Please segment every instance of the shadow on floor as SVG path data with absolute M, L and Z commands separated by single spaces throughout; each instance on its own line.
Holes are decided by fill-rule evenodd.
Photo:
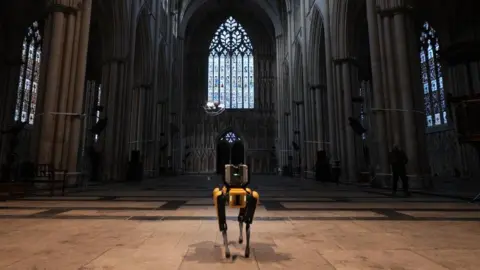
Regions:
M 205 241 L 188 246 L 190 247 L 189 251 L 184 258 L 185 261 L 191 261 L 205 264 L 222 262 L 230 262 L 238 259 L 245 260 L 250 260 L 253 258 L 259 262 L 279 262 L 292 260 L 293 257 L 289 254 L 285 253 L 276 253 L 273 245 L 265 243 L 251 243 L 251 249 L 252 253 L 250 258 L 244 258 L 244 250 L 245 246 L 234 241 L 229 242 L 230 248 L 232 255 L 232 259 L 225 259 L 222 246 L 212 241 Z

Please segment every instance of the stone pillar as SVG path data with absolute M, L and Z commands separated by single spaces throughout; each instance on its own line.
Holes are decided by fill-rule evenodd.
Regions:
M 180 38 L 179 43 L 178 50 L 177 54 L 179 59 L 179 67 L 178 72 L 179 70 L 178 78 L 181 78 L 178 83 L 178 85 L 180 91 L 179 106 L 179 127 L 180 131 L 179 132 L 180 140 L 179 144 L 180 164 L 182 171 L 186 165 L 183 161 L 185 158 L 185 133 L 186 123 L 184 119 L 186 107 L 185 104 L 186 102 L 183 76 L 184 72 L 184 40 Z M 174 17 L 175 19 L 178 17 Z M 205 63 L 207 62 L 202 62 Z
M 283 140 L 283 121 L 281 121 L 283 109 L 281 105 L 281 100 L 283 96 L 282 78 L 281 63 L 282 54 L 280 49 L 281 45 L 281 37 L 277 37 L 276 40 L 276 78 L 275 76 L 276 84 L 275 82 L 276 88 L 276 95 L 275 104 L 274 108 L 276 112 L 276 138 L 277 142 L 275 145 L 276 149 L 276 153 L 278 160 L 278 167 L 282 169 L 283 163 L 283 146 L 282 148 Z
M 336 117 L 335 106 L 335 96 L 334 81 L 332 59 L 332 40 L 331 29 L 330 12 L 325 12 L 324 15 L 325 46 L 325 61 L 327 90 L 328 112 L 328 132 L 329 142 L 328 146 L 330 158 L 335 159 L 339 158 L 338 149 L 337 131 L 335 127 L 336 126 L 335 121 Z M 325 3 L 326 10 L 329 11 L 330 9 L 330 0 L 326 0 Z
M 67 15 L 66 32 L 66 38 L 64 46 L 65 50 L 64 52 L 62 73 L 60 90 L 58 104 L 58 112 L 63 113 L 67 112 L 68 98 L 70 93 L 69 89 L 71 77 L 72 57 L 75 29 L 75 15 L 71 13 Z M 73 116 L 58 115 L 55 129 L 54 152 L 54 160 L 53 164 L 56 169 L 67 169 L 63 167 L 62 160 L 67 159 L 63 154 L 63 145 L 65 137 L 65 129 L 66 119 L 67 119 Z
M 323 103 L 323 93 L 325 89 L 324 85 L 319 85 L 314 88 L 313 96 L 312 100 L 314 99 L 316 104 L 315 109 L 315 115 L 313 124 L 314 124 L 316 128 L 313 137 L 316 142 L 316 145 L 313 157 L 314 161 L 316 158 L 316 151 L 325 150 L 325 146 L 324 129 L 323 130 L 324 124 L 324 118 L 325 120 L 324 113 L 325 113 Z
M 92 0 L 83 0 L 82 7 L 82 15 L 80 31 L 79 45 L 77 65 L 77 73 L 73 104 L 73 113 L 82 114 L 83 99 L 85 88 L 85 82 L 86 66 L 88 46 L 91 14 Z M 82 132 L 81 128 L 83 119 L 79 117 L 72 118 L 71 129 L 70 154 L 68 165 L 68 172 L 74 172 L 77 168 L 77 154 L 79 149 L 79 145 Z
M 395 42 L 397 46 L 396 55 L 396 60 L 398 64 L 398 73 L 400 78 L 399 82 L 399 86 L 401 102 L 404 111 L 403 124 L 402 128 L 404 133 L 405 145 L 406 153 L 410 161 L 408 166 L 411 173 L 418 173 L 418 144 L 416 134 L 415 115 L 413 103 L 412 82 L 409 63 L 410 60 L 408 51 L 406 35 L 406 29 L 404 9 L 403 8 L 398 10 L 394 14 L 394 26 Z
M 391 23 L 392 19 L 385 14 L 384 12 L 380 12 L 380 15 L 383 16 L 383 33 L 385 53 L 385 57 L 387 76 L 387 85 L 389 90 L 388 94 L 390 102 L 389 106 L 385 109 L 389 110 L 391 125 L 391 130 L 393 143 L 397 144 L 401 144 L 400 129 L 400 115 L 397 96 L 398 90 L 397 91 L 398 86 L 396 78 L 398 77 L 395 67 L 395 53 L 394 46 L 395 42 L 392 38 L 392 29 Z
M 77 77 L 78 76 L 77 72 L 78 64 L 77 66 L 79 47 L 80 33 L 82 18 L 82 10 L 78 10 L 75 17 L 75 28 L 74 32 L 73 41 L 72 55 L 70 67 L 70 78 L 68 88 L 68 92 L 67 103 L 65 111 L 68 112 L 73 112 L 73 106 L 75 95 L 75 88 Z M 68 160 L 71 158 L 77 158 L 75 157 L 70 157 L 70 153 L 71 123 L 71 117 L 66 119 L 64 127 L 64 134 L 65 134 L 62 147 L 62 153 L 61 168 L 68 169 Z
M 116 122 L 115 119 L 116 111 L 122 108 L 117 108 L 116 99 L 118 95 L 118 84 L 117 86 L 118 79 L 117 77 L 118 73 L 118 68 L 119 62 L 115 59 L 109 59 L 103 64 L 107 67 L 103 69 L 109 73 L 104 74 L 105 81 L 101 83 L 104 90 L 108 91 L 108 97 L 101 101 L 104 106 L 105 117 L 107 120 L 107 125 L 104 134 L 105 140 L 104 144 L 103 159 L 104 168 L 106 180 L 109 180 L 113 178 L 113 170 L 115 162 L 114 158 L 115 151 L 114 147 L 117 139 L 115 135 Z
M 312 138 L 311 133 L 312 129 L 311 114 L 314 112 L 312 106 L 312 101 L 310 98 L 311 93 L 310 89 L 308 85 L 307 64 L 307 38 L 306 15 L 306 9 L 305 5 L 306 1 L 301 1 L 300 6 L 301 10 L 300 14 L 301 20 L 300 24 L 301 24 L 302 33 L 301 37 L 303 46 L 301 47 L 302 51 L 302 86 L 303 95 L 302 100 L 304 101 L 303 110 L 303 121 L 304 125 L 303 134 L 304 141 L 301 147 L 303 151 L 305 159 L 302 163 L 302 171 L 309 171 L 311 165 L 312 151 L 312 147 L 316 147 L 311 144 Z
M 383 26 L 383 16 L 377 13 L 376 17 L 377 17 L 378 34 L 380 59 L 382 76 L 381 77 L 381 84 L 383 89 L 383 101 L 384 107 L 378 109 L 385 109 L 389 108 L 391 102 L 390 101 L 388 82 L 388 72 L 386 60 L 387 56 L 385 46 L 385 42 Z M 385 124 L 386 132 L 387 136 L 385 140 L 387 144 L 387 151 L 392 144 L 393 146 L 393 122 L 391 119 L 391 111 L 384 111 L 385 119 Z
M 51 13 L 52 21 L 52 37 L 50 52 L 48 62 L 48 66 L 45 91 L 43 103 L 43 111 L 40 111 L 42 117 L 40 131 L 39 152 L 38 150 L 37 162 L 40 164 L 51 164 L 53 160 L 53 150 L 55 130 L 55 123 L 58 116 L 51 114 L 57 112 L 57 97 L 59 90 L 60 69 L 61 67 L 63 53 L 64 33 L 64 22 L 65 20 L 63 12 L 59 10 L 55 10 Z
M 340 161 L 341 166 L 345 169 L 346 162 L 347 156 L 346 158 L 345 136 L 346 136 L 345 123 L 344 125 L 345 119 L 344 102 L 343 98 L 344 92 L 344 87 L 342 83 L 342 67 L 340 59 L 335 59 L 335 73 L 334 77 L 336 81 L 335 95 L 336 115 L 335 123 L 337 131 L 338 136 L 336 141 L 338 149 L 338 157 Z
M 373 87 L 373 107 L 377 109 L 385 108 L 384 97 L 384 89 L 382 83 L 382 78 L 383 76 L 381 64 L 381 55 L 379 42 L 377 16 L 375 6 L 376 0 L 366 0 L 367 16 L 369 37 L 370 53 Z M 372 166 L 379 166 L 379 171 L 381 174 L 385 174 L 389 173 L 387 135 L 385 121 L 385 111 L 380 110 L 372 111 L 367 112 L 371 118 L 373 122 L 374 131 L 369 131 L 369 136 L 373 137 L 373 143 L 369 147 L 372 158 Z
M 352 59 L 348 58 L 346 59 L 340 59 L 341 63 L 340 63 L 342 71 L 343 99 L 343 121 L 340 121 L 343 123 L 344 127 L 343 131 L 345 135 L 343 136 L 344 142 L 345 154 L 343 163 L 344 171 L 346 175 L 348 181 L 353 181 L 356 176 L 356 164 L 355 141 L 355 135 L 347 120 L 348 117 L 353 117 L 352 91 L 351 72 L 351 63 Z

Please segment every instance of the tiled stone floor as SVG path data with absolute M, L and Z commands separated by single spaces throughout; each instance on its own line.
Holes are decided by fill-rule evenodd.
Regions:
M 342 186 L 321 185 L 308 180 L 289 179 L 276 177 L 254 177 L 253 186 L 260 192 L 261 200 L 252 229 L 252 253 L 250 258 L 243 258 L 243 246 L 235 242 L 239 235 L 235 211 L 229 211 L 229 238 L 233 255 L 231 259 L 224 259 L 222 243 L 211 198 L 211 191 L 217 182 L 201 177 L 190 176 L 161 180 L 150 180 L 141 184 L 108 186 L 63 197 L 36 197 L 0 202 L 0 269 L 58 269 L 62 270 L 75 269 L 166 269 L 296 269 L 353 269 L 480 269 L 480 206 L 457 200 L 417 194 L 410 198 L 392 197 L 387 193 Z

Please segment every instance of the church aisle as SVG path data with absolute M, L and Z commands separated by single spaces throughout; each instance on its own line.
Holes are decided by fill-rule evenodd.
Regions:
M 236 219 L 237 212 L 229 209 L 229 238 L 232 247 L 233 259 L 223 259 L 222 244 L 211 199 L 211 190 L 218 183 L 203 176 L 186 176 L 170 179 L 145 181 L 140 184 L 121 185 L 71 194 L 64 197 L 34 197 L 0 202 L 0 269 L 122 269 L 370 269 L 476 269 L 475 263 L 480 253 L 480 212 L 478 206 L 455 200 L 424 195 L 402 198 L 349 186 L 324 185 L 310 181 L 269 176 L 254 176 L 252 184 L 260 193 L 261 200 L 252 229 L 252 256 L 248 259 L 243 258 L 243 246 L 235 242 L 239 234 Z

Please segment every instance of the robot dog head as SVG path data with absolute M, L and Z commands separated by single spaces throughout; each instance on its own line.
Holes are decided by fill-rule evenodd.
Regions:
M 249 184 L 248 173 L 248 166 L 246 165 L 241 164 L 237 166 L 231 164 L 227 164 L 226 166 L 225 164 L 225 183 L 230 187 L 244 187 Z

